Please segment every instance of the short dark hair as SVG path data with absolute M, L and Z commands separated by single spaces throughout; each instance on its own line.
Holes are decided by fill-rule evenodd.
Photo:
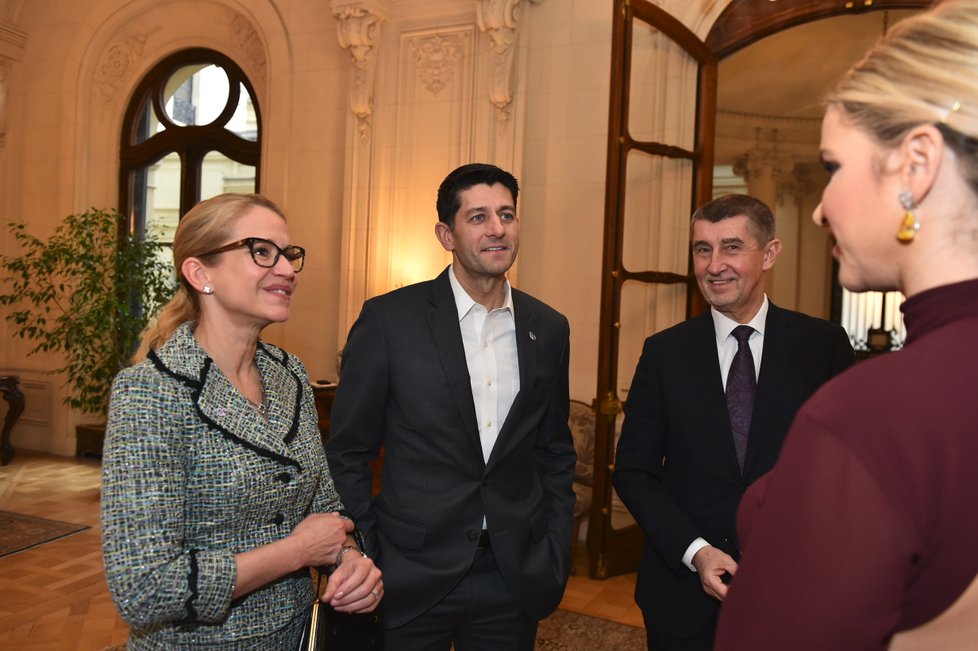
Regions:
M 771 209 L 763 202 L 751 196 L 742 194 L 728 194 L 719 197 L 705 204 L 693 213 L 690 223 L 690 231 L 695 222 L 701 220 L 716 223 L 729 218 L 740 216 L 746 217 L 748 221 L 748 228 L 761 244 L 766 244 L 776 237 L 775 222 Z
M 454 226 L 454 218 L 461 206 L 460 193 L 474 186 L 482 184 L 491 186 L 500 183 L 510 190 L 515 209 L 519 191 L 519 186 L 515 177 L 510 173 L 494 165 L 482 163 L 470 163 L 457 168 L 447 175 L 439 187 L 437 196 L 436 205 L 439 221 L 448 225 L 451 230 Z

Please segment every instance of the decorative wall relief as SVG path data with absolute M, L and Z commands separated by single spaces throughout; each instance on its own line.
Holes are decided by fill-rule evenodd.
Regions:
M 264 86 L 267 78 L 267 68 L 265 54 L 265 48 L 261 37 L 256 31 L 253 26 L 246 18 L 239 14 L 235 14 L 229 26 L 230 31 L 237 46 L 248 66 L 258 78 L 253 81 L 259 82 L 259 85 Z
M 380 34 L 381 24 L 385 18 L 379 11 L 369 9 L 361 5 L 355 5 L 339 8 L 334 6 L 333 14 L 337 19 L 337 33 L 339 44 L 350 52 L 353 68 L 350 90 L 350 107 L 357 120 L 357 128 L 362 142 L 369 140 L 373 107 L 374 82 L 376 67 L 375 44 Z
M 0 20 L 0 147 L 4 146 L 7 124 L 7 103 L 9 87 L 9 75 L 13 64 L 21 59 L 27 40 L 27 34 L 13 25 Z
M 129 88 L 128 81 L 135 63 L 141 59 L 143 51 L 151 34 L 160 30 L 159 26 L 138 31 L 134 29 L 126 31 L 109 44 L 95 73 L 95 86 L 103 108 L 114 101 L 118 101 L 119 95 Z
M 454 73 L 465 53 L 465 38 L 463 34 L 437 34 L 411 41 L 411 50 L 419 79 L 425 88 L 435 96 L 451 82 Z

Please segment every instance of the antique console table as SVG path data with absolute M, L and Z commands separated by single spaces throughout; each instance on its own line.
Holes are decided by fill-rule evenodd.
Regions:
M 24 396 L 18 387 L 19 377 L 11 375 L 0 376 L 0 390 L 3 394 L 3 398 L 9 405 L 0 436 L 0 465 L 6 465 L 14 458 L 14 449 L 10 442 L 10 435 L 14 425 L 24 410 Z

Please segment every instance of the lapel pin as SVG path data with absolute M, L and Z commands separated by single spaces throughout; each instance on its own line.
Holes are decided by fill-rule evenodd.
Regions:
M 537 337 L 534 332 L 530 331 L 529 332 L 529 338 L 534 341 L 536 341 Z

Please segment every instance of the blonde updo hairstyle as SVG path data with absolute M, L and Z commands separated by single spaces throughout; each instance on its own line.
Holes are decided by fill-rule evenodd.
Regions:
M 184 261 L 220 247 L 229 242 L 235 221 L 252 208 L 259 207 L 267 208 L 285 219 L 283 211 L 270 200 L 259 194 L 239 194 L 227 193 L 205 200 L 197 204 L 181 219 L 175 234 L 173 246 L 173 256 L 179 285 L 174 296 L 161 310 L 159 316 L 143 331 L 140 345 L 133 359 L 134 363 L 146 358 L 149 351 L 157 349 L 170 338 L 179 326 L 185 322 L 198 320 L 200 315 L 200 299 L 198 293 L 182 274 L 181 268 Z
M 921 124 L 934 124 L 941 132 L 946 143 L 956 156 L 962 176 L 978 196 L 978 50 L 978 0 L 948 0 L 927 11 L 907 18 L 894 25 L 844 77 L 826 98 L 827 104 L 839 108 L 849 123 L 866 131 L 885 149 L 895 148 L 909 130 Z

